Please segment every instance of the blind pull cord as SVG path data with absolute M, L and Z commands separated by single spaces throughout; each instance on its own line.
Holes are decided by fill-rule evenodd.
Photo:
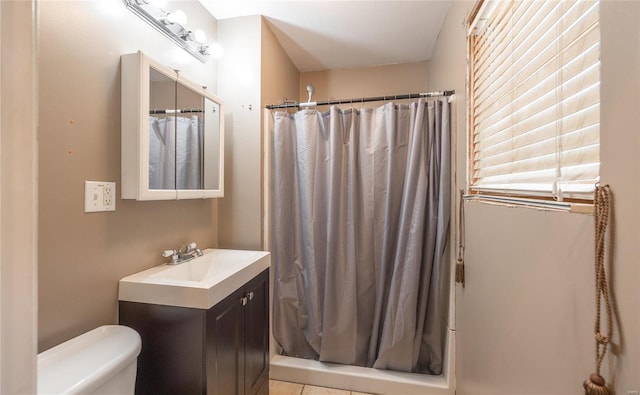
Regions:
M 606 274 L 605 261 L 606 231 L 610 216 L 611 202 L 611 192 L 608 184 L 602 187 L 596 186 L 594 198 L 595 246 L 595 276 L 596 282 L 595 286 L 596 306 L 595 336 L 596 350 L 596 372 L 592 374 L 583 384 L 586 395 L 607 395 L 612 394 L 606 386 L 605 380 L 600 373 L 602 363 L 607 350 L 607 346 L 611 339 L 613 330 L 613 322 L 611 301 Z M 604 301 L 607 323 L 607 334 L 602 333 L 600 328 L 601 318 L 601 305 Z
M 465 232 L 464 227 L 464 201 L 463 196 L 464 190 L 459 191 L 458 220 L 457 234 L 458 240 L 458 244 L 457 259 L 455 271 L 455 279 L 456 283 L 460 283 L 464 289 L 465 283 L 464 251 L 464 243 L 465 245 L 464 236 Z

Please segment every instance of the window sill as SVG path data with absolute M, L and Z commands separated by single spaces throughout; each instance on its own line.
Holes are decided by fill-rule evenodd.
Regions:
M 593 203 L 587 201 L 583 202 L 562 202 L 540 199 L 509 196 L 504 196 L 481 194 L 470 194 L 463 197 L 464 201 L 470 201 L 509 207 L 522 207 L 547 211 L 554 211 L 593 215 Z

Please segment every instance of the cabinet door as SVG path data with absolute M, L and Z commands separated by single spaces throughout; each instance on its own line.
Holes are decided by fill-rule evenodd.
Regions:
M 244 329 L 245 339 L 245 359 L 244 363 L 245 367 L 245 395 L 255 395 L 260 393 L 261 389 L 268 391 L 268 383 L 265 387 L 263 384 L 268 378 L 269 354 L 268 331 L 269 326 L 268 289 L 268 272 L 267 270 L 250 282 L 245 286 L 247 301 L 245 308 L 245 325 Z
M 135 393 L 139 395 L 172 394 L 204 394 L 204 376 L 205 372 L 203 347 L 205 323 L 205 310 L 120 301 L 119 306 L 119 322 L 136 330 L 142 338 L 142 350 L 138 358 L 138 362 Z
M 244 394 L 244 375 L 243 352 L 244 344 L 243 334 L 245 305 L 244 307 L 242 301 L 244 293 L 242 288 L 232 294 L 207 312 L 207 395 L 239 395 Z

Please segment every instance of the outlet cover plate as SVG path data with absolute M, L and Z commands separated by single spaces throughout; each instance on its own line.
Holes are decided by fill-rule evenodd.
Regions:
M 115 211 L 115 203 L 116 189 L 115 182 L 85 181 L 85 203 L 84 212 L 91 212 Z

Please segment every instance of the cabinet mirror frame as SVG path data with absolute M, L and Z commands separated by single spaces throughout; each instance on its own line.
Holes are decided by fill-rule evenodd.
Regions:
M 122 110 L 122 141 L 122 183 L 121 190 L 123 199 L 150 200 L 165 200 L 211 198 L 224 197 L 224 106 L 222 100 L 205 89 L 183 77 L 179 72 L 163 65 L 139 52 L 121 56 L 122 72 Z M 150 81 L 151 69 L 175 82 L 176 92 L 178 84 L 203 97 L 203 104 L 208 101 L 216 105 L 218 112 L 216 130 L 215 152 L 210 151 L 204 159 L 217 156 L 217 166 L 213 166 L 214 177 L 209 177 L 217 180 L 217 189 L 151 189 L 149 172 L 150 144 Z M 178 109 L 179 104 L 175 103 L 174 109 Z M 205 171 L 203 178 L 207 176 Z

